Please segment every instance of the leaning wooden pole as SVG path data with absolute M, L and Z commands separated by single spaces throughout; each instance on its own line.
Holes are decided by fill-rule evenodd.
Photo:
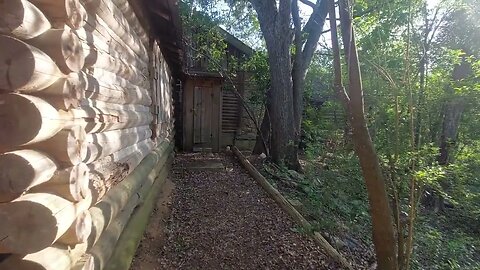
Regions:
M 264 176 L 259 173 L 256 169 L 243 155 L 238 149 L 237 147 L 233 146 L 232 148 L 233 152 L 238 158 L 243 167 L 248 171 L 251 176 L 267 193 L 283 210 L 289 214 L 294 221 L 300 225 L 307 231 L 312 233 L 312 237 L 315 242 L 320 245 L 323 250 L 337 262 L 343 267 L 348 269 L 352 269 L 352 267 L 347 261 L 336 249 L 331 246 L 328 242 L 321 234 L 317 232 L 313 232 L 313 228 L 311 224 L 291 205 L 285 197 L 268 182 Z

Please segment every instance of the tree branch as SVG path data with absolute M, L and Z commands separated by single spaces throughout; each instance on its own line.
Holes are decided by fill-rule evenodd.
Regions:
M 307 0 L 299 0 L 300 2 L 306 5 L 311 7 L 311 8 L 315 9 L 316 5 L 315 3 L 314 5 L 314 3 Z
M 328 9 L 327 0 L 318 0 L 315 8 L 312 14 L 304 27 L 302 32 L 308 35 L 303 48 L 302 55 L 303 68 L 302 72 L 305 72 L 307 68 L 311 61 L 314 52 L 317 46 L 318 41 L 322 33 L 323 27 L 325 23 L 326 18 Z

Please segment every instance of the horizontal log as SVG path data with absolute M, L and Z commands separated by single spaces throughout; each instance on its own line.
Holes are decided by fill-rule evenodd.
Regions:
M 85 98 L 107 102 L 121 104 L 130 104 L 151 105 L 151 99 L 148 90 L 135 85 L 117 76 L 116 80 L 109 81 L 109 80 L 104 81 L 89 74 L 81 73 L 82 79 L 85 84 L 82 84 Z
M 87 249 L 87 243 L 72 245 L 56 244 L 50 247 L 48 247 L 38 252 L 25 255 L 20 255 L 12 254 L 7 258 L 0 262 L 0 269 L 30 270 L 70 270 L 86 251 Z M 93 258 L 90 264 L 88 262 L 83 264 L 83 270 L 93 270 Z
M 87 199 L 75 204 L 59 196 L 46 193 L 28 193 L 9 203 L 0 204 L 0 220 L 2 220 L 2 226 L 0 226 L 0 253 L 5 253 L 24 254 L 37 252 L 51 245 L 61 236 L 65 233 L 79 214 L 88 209 L 91 203 L 91 198 Z
M 25 0 L 5 0 L 0 2 L 0 34 L 10 35 L 20 39 L 29 39 L 37 36 L 45 32 L 51 28 L 51 24 L 41 11 L 36 6 Z
M 118 9 L 111 1 L 101 0 L 82 0 L 87 10 L 97 15 L 113 33 L 117 36 L 135 52 L 135 54 L 146 62 L 148 62 L 147 52 L 145 46 L 140 41 L 140 39 L 135 32 L 130 30 L 129 24 L 123 15 Z
M 0 96 L 0 143 L 0 151 L 5 148 L 26 145 L 46 140 L 52 137 L 60 131 L 67 121 L 65 118 L 61 117 L 59 113 L 48 103 L 40 98 L 26 95 L 16 94 L 4 94 Z
M 149 38 L 147 34 L 148 30 L 146 31 L 138 19 L 138 16 L 142 16 L 144 14 L 141 14 L 137 15 L 132 8 L 127 0 L 114 0 L 112 1 L 122 13 L 125 17 L 125 18 L 128 22 L 128 24 L 135 32 L 139 37 L 144 45 L 148 47 L 149 39 Z
M 138 166 L 138 165 L 153 148 L 153 142 L 149 139 L 148 139 L 133 145 L 122 149 L 108 156 L 94 162 L 88 165 L 92 173 L 90 180 L 91 188 L 93 195 L 93 201 L 96 202 L 101 199 L 110 188 L 115 184 L 120 182 Z
M 66 77 L 58 80 L 50 86 L 38 92 L 32 93 L 32 94 L 41 98 L 45 100 L 57 109 L 66 110 L 79 107 L 81 105 L 81 101 L 84 97 L 83 89 L 85 88 L 85 81 L 84 81 L 81 73 L 76 73 L 72 72 Z
M 11 92 L 15 91 L 32 92 L 41 90 L 51 85 L 57 80 L 64 76 L 60 71 L 53 60 L 47 54 L 36 48 L 18 39 L 8 36 L 0 35 L 0 44 L 2 44 L 2 48 L 0 51 L 0 92 Z
M 30 0 L 33 4 L 37 6 L 46 16 L 55 28 L 62 28 L 66 24 L 72 28 L 76 29 L 84 25 L 84 21 L 86 17 L 86 11 L 84 7 L 80 4 L 78 0 Z
M 130 111 L 126 110 L 114 110 L 100 109 L 93 107 L 82 106 L 81 108 L 76 109 L 72 109 L 65 113 L 68 118 L 73 120 L 68 124 L 72 126 L 82 125 L 87 133 L 94 133 L 103 132 L 111 130 L 123 129 L 137 126 L 148 125 L 152 120 L 152 115 L 141 112 Z
M 96 100 L 84 99 L 80 102 L 82 106 L 88 107 L 92 107 L 100 109 L 109 110 L 118 110 L 116 111 L 126 110 L 130 111 L 139 112 L 150 113 L 150 107 L 144 105 L 132 104 L 118 104 L 105 102 Z
M 48 181 L 54 176 L 57 169 L 57 165 L 51 158 L 40 152 L 31 150 L 17 150 L 19 151 L 8 152 L 0 155 L 0 203 L 7 202 L 12 200 L 18 197 L 32 187 Z
M 77 31 L 78 36 L 83 43 L 91 46 L 97 50 L 108 54 L 117 59 L 123 59 L 125 62 L 135 66 L 142 70 L 146 70 L 148 66 L 148 59 L 144 56 L 139 56 L 121 39 L 112 32 L 101 19 L 93 15 L 89 15 L 85 26 Z
M 53 59 L 57 66 L 63 73 L 68 74 L 71 72 L 79 72 L 83 67 L 85 62 L 85 58 L 82 45 L 79 39 L 69 27 L 66 27 L 61 29 L 51 29 L 36 37 L 28 40 L 26 42 L 35 47 L 41 50 Z
M 41 98 L 32 96 L 17 94 L 0 94 L 0 142 L 0 151 L 4 152 L 14 147 L 27 145 L 46 140 L 52 137 L 56 134 L 63 128 L 70 129 L 75 127 L 82 126 L 87 133 L 99 132 L 127 128 L 144 125 L 148 125 L 152 119 L 152 115 L 148 113 L 125 110 L 115 110 L 99 109 L 91 107 L 83 107 L 66 111 L 58 111 L 50 104 Z
M 105 270 L 128 270 L 135 255 L 138 246 L 142 238 L 161 189 L 168 175 L 168 171 L 170 162 L 167 163 L 164 170 L 162 170 L 145 198 L 141 198 L 141 203 L 139 207 L 135 209 L 123 230 L 111 254 L 110 258 L 105 265 Z M 98 259 L 106 257 L 108 254 L 103 253 L 96 261 L 101 261 Z M 96 251 L 92 251 L 93 254 Z
M 127 178 L 109 190 L 102 200 L 89 210 L 92 216 L 92 221 L 93 229 L 90 237 L 88 241 L 90 246 L 93 246 L 98 240 L 103 232 L 119 213 L 127 204 L 129 200 L 135 192 L 137 192 L 146 181 L 153 181 L 156 177 L 159 171 L 163 166 L 167 160 L 167 156 L 169 155 L 172 148 L 169 142 L 166 142 L 161 144 L 144 159 L 132 173 L 127 176 Z
M 141 204 L 143 208 L 147 202 L 147 207 L 151 210 L 150 206 L 154 204 L 154 199 L 165 179 L 168 173 L 169 165 L 168 167 L 169 160 L 162 167 L 160 171 L 152 181 L 145 181 L 137 193 L 132 197 L 127 205 L 123 210 L 108 227 L 97 242 L 88 253 L 91 254 L 94 260 L 95 269 L 104 269 L 107 265 L 107 263 L 113 253 L 115 247 L 121 235 L 129 221 L 133 213 L 136 213 L 138 210 L 137 206 Z M 149 216 L 151 211 L 146 214 Z
M 56 242 L 59 243 L 69 245 L 74 245 L 84 243 L 86 243 L 91 232 L 92 226 L 92 219 L 89 211 L 88 210 L 81 213 L 72 224 L 69 228 Z
M 86 141 L 86 133 L 82 127 L 72 127 L 72 129 L 60 131 L 50 138 L 40 142 L 28 145 L 29 148 L 43 152 L 52 157 L 60 167 L 65 168 L 73 166 L 81 163 L 83 158 L 87 152 L 85 141 Z
M 109 155 L 123 148 L 133 145 L 150 137 L 152 133 L 151 129 L 147 126 L 146 126 L 132 128 L 110 131 L 99 133 L 88 134 L 85 141 L 87 150 L 82 159 L 86 163 L 90 163 L 101 158 Z
M 34 193 L 47 193 L 54 194 L 73 202 L 78 202 L 91 197 L 91 192 L 89 188 L 89 170 L 86 164 L 82 163 L 66 169 L 56 171 L 52 178 L 48 181 L 32 188 L 29 192 Z
M 86 44 L 83 44 L 84 53 L 86 57 L 84 67 L 95 72 L 96 69 L 100 69 L 108 71 L 116 74 L 129 81 L 134 84 L 139 85 L 146 79 L 146 75 L 143 74 L 147 72 L 143 68 L 139 68 L 124 60 L 123 57 L 117 58 L 108 53 L 96 49 L 90 45 Z

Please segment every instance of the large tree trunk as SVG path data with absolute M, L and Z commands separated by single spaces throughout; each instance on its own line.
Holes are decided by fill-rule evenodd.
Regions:
M 270 73 L 272 82 L 271 93 L 268 99 L 271 105 L 270 115 L 271 129 L 271 145 L 270 153 L 273 160 L 277 163 L 283 163 L 292 169 L 302 170 L 298 159 L 298 146 L 300 139 L 303 110 L 303 95 L 305 84 L 305 76 L 321 35 L 327 12 L 327 0 L 319 0 L 312 6 L 313 12 L 305 26 L 301 29 L 297 0 L 281 0 L 277 1 L 269 0 L 250 0 L 257 13 L 263 35 L 265 39 L 269 58 Z M 291 30 L 291 14 L 295 25 L 295 58 L 291 62 L 291 45 L 292 41 Z
M 263 35 L 265 39 L 268 54 L 271 80 L 271 95 L 269 95 L 267 102 L 271 105 L 270 109 L 271 135 L 270 154 L 273 161 L 278 164 L 284 164 L 289 168 L 297 170 L 301 169 L 298 159 L 297 150 L 295 143 L 295 130 L 293 108 L 293 95 L 292 88 L 293 86 L 291 74 L 292 68 L 290 48 L 291 42 L 290 16 L 291 12 L 291 0 L 281 0 L 278 4 L 278 9 L 274 1 L 270 1 L 250 0 L 257 13 Z
M 283 44 L 274 40 L 267 41 L 267 46 L 269 53 L 270 74 L 272 79 L 272 94 L 270 95 L 271 109 L 270 113 L 271 131 L 271 136 L 270 153 L 272 158 L 275 163 L 280 164 L 284 163 L 288 167 L 296 170 L 300 169 L 297 153 L 296 140 L 296 131 L 293 114 L 293 100 L 291 70 L 291 64 L 289 47 L 289 43 Z

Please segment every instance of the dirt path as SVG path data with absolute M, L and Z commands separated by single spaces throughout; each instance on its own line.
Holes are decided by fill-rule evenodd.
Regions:
M 171 176 L 175 186 L 172 197 L 168 195 L 173 186 L 169 181 L 166 191 L 161 195 L 146 232 L 138 250 L 131 269 L 137 270 L 162 269 L 337 269 L 314 243 L 305 236 L 297 232 L 297 227 L 248 175 L 230 155 L 211 156 L 186 155 L 177 155 Z M 226 166 L 226 170 L 218 171 L 183 170 L 195 159 L 209 159 L 218 159 Z

